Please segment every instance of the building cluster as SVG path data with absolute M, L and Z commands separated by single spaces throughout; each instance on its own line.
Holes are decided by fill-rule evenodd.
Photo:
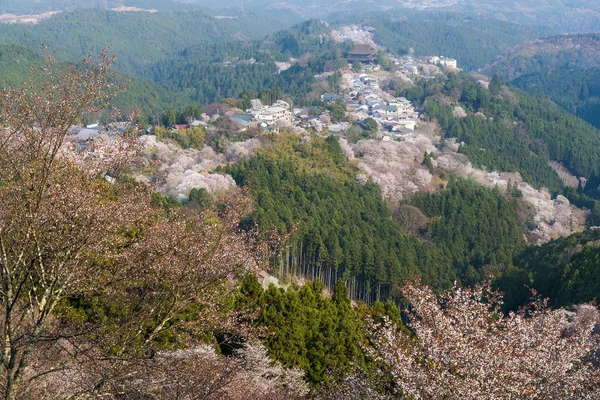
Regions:
M 350 63 L 362 63 L 361 72 L 352 72 L 351 68 L 342 72 L 347 82 L 340 93 L 326 93 L 321 96 L 321 102 L 343 104 L 347 113 L 351 113 L 351 122 L 333 122 L 328 110 L 318 107 L 293 108 L 287 101 L 279 100 L 270 105 L 265 105 L 258 99 L 251 100 L 251 107 L 243 112 L 233 109 L 225 113 L 218 112 L 210 117 L 204 113 L 200 119 L 184 124 L 173 125 L 171 129 L 180 130 L 202 125 L 206 127 L 220 116 L 226 117 L 238 126 L 239 131 L 244 131 L 249 128 L 260 128 L 268 130 L 276 130 L 282 126 L 292 126 L 319 131 L 342 132 L 352 127 L 352 122 L 361 124 L 368 118 L 375 119 L 384 137 L 395 138 L 408 135 L 417 128 L 418 114 L 410 101 L 403 97 L 396 97 L 393 91 L 384 91 L 380 86 L 380 81 L 389 78 L 389 74 L 381 70 L 376 61 L 376 52 L 372 46 L 359 44 L 354 47 L 347 57 Z M 409 55 L 398 57 L 386 54 L 397 68 L 395 73 L 400 73 L 407 80 L 411 77 L 428 78 L 428 65 L 432 64 L 451 69 L 457 69 L 456 60 L 444 57 L 413 58 Z M 90 141 L 108 138 L 110 129 L 96 124 L 74 129 L 73 140 L 83 147 Z
M 85 149 L 90 142 L 113 139 L 117 133 L 124 133 L 128 127 L 127 122 L 113 122 L 106 125 L 96 123 L 83 126 L 79 125 L 74 125 L 69 128 L 68 132 L 67 141 L 76 144 L 77 149 Z
M 375 60 L 376 56 L 376 52 L 370 45 L 366 44 L 356 44 L 352 50 L 348 53 L 347 58 L 348 62 L 353 63 L 351 62 L 371 63 Z
M 267 105 L 263 105 L 259 99 L 255 99 L 251 101 L 252 106 L 251 109 L 247 110 L 247 113 L 253 117 L 253 122 L 265 126 L 274 126 L 278 121 L 292 122 L 292 109 L 289 103 L 282 100 L 278 100 L 273 104 L 269 106 Z
M 246 110 L 245 113 L 237 113 L 229 117 L 229 119 L 240 127 L 239 131 L 244 131 L 249 128 L 260 127 L 268 129 L 272 129 L 281 124 L 292 124 L 293 120 L 293 114 L 291 105 L 287 102 L 282 100 L 278 100 L 271 105 L 263 105 L 260 99 L 253 99 L 251 102 L 251 108 Z
M 416 77 L 420 75 L 419 62 L 418 60 L 411 56 L 406 55 L 401 57 L 396 58 L 392 55 L 387 55 L 394 63 L 399 70 L 401 72 L 407 76 Z
M 365 114 L 374 119 L 383 127 L 390 136 L 398 136 L 410 133 L 416 128 L 418 115 L 410 101 L 403 97 L 396 97 L 389 93 L 385 93 L 380 89 L 378 80 L 364 73 L 357 76 L 353 83 L 353 90 L 343 97 L 348 111 Z
M 431 56 L 433 57 L 429 57 L 429 63 L 432 64 L 436 65 L 440 65 L 445 68 L 452 70 L 457 70 L 458 68 L 456 59 L 448 58 L 447 58 L 443 56 Z
M 128 122 L 113 122 L 106 125 L 98 124 L 91 124 L 83 126 L 79 125 L 74 125 L 69 128 L 67 135 L 63 144 L 64 148 L 79 154 L 85 154 L 86 159 L 93 159 L 103 161 L 109 160 L 122 149 L 120 137 L 130 126 Z
M 352 118 L 353 122 L 361 123 L 368 118 L 374 119 L 382 129 L 384 136 L 393 137 L 399 137 L 409 134 L 417 128 L 418 114 L 410 101 L 403 97 L 395 97 L 393 93 L 383 91 L 380 86 L 380 81 L 374 76 L 364 72 L 356 74 L 348 70 L 343 72 L 352 83 L 351 87 L 341 93 L 325 93 L 320 96 L 321 102 L 343 104 L 347 112 L 359 116 L 359 120 Z M 265 129 L 276 129 L 283 125 L 294 126 L 306 129 L 313 129 L 317 131 L 341 132 L 350 128 L 352 123 L 344 122 L 338 123 L 332 122 L 328 111 L 316 106 L 301 108 L 292 108 L 289 103 L 280 100 L 269 106 L 262 104 L 260 100 L 256 99 L 251 101 L 251 108 L 244 113 L 238 113 L 229 118 L 240 126 L 240 132 L 251 127 L 261 127 Z

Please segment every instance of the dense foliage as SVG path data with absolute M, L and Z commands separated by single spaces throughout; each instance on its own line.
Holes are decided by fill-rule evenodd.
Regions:
M 156 135 L 159 140 L 174 140 L 181 148 L 186 149 L 190 148 L 195 149 L 201 149 L 204 145 L 205 131 L 203 127 L 191 127 L 187 129 L 179 130 L 174 130 L 170 128 L 164 128 L 157 125 L 153 130 L 153 134 Z
M 455 274 L 446 255 L 430 245 L 407 235 L 399 225 L 391 219 L 388 209 L 382 198 L 380 188 L 372 182 L 361 185 L 356 183 L 352 171 L 347 170 L 345 159 L 335 137 L 325 140 L 314 137 L 310 143 L 301 143 L 297 137 L 289 137 L 276 144 L 275 151 L 261 153 L 253 159 L 243 161 L 226 169 L 242 187 L 248 187 L 256 200 L 257 208 L 252 217 L 264 231 L 274 226 L 283 232 L 290 232 L 296 225 L 296 230 L 292 236 L 292 248 L 282 262 L 289 271 L 299 273 L 310 278 L 318 277 L 329 287 L 333 287 L 338 278 L 353 279 L 350 288 L 351 296 L 368 302 L 390 294 L 391 285 L 396 284 L 413 273 L 423 274 L 424 280 L 438 287 L 446 287 L 454 281 Z
M 512 265 L 512 258 L 524 248 L 523 229 L 515 211 L 519 207 L 514 199 L 507 199 L 497 191 L 492 191 L 472 181 L 452 179 L 443 193 L 418 195 L 410 202 L 421 209 L 431 222 L 422 234 L 433 242 L 428 243 L 408 234 L 411 228 L 393 220 L 382 198 L 379 187 L 371 182 L 361 185 L 357 184 L 334 136 L 327 139 L 312 138 L 311 143 L 301 143 L 295 137 L 276 138 L 270 151 L 263 151 L 251 160 L 243 161 L 227 170 L 241 186 L 248 187 L 257 201 L 257 208 L 252 217 L 264 230 L 275 226 L 281 232 L 292 232 L 292 248 L 280 263 L 280 273 L 293 272 L 306 276 L 320 278 L 331 288 L 338 278 L 353 279 L 350 286 L 352 296 L 368 301 L 390 295 L 389 285 L 397 284 L 412 274 L 421 274 L 424 280 L 439 288 L 447 287 L 458 276 L 466 283 L 478 283 L 485 275 Z
M 194 44 L 211 43 L 237 39 L 257 39 L 268 33 L 275 32 L 285 27 L 267 16 L 256 14 L 240 14 L 237 19 L 216 19 L 200 11 L 150 13 L 146 12 L 127 13 L 99 10 L 79 10 L 71 12 L 64 12 L 44 20 L 33 26 L 20 24 L 14 25 L 0 23 L 0 36 L 3 44 L 23 44 L 35 50 L 44 44 L 57 52 L 57 56 L 68 61 L 76 61 L 90 52 L 105 47 L 110 47 L 118 56 L 116 66 L 122 71 L 132 75 L 142 76 L 149 65 Z
M 467 155 L 475 165 L 495 170 L 520 172 L 524 179 L 536 186 L 544 186 L 553 191 L 559 191 L 562 186 L 559 175 L 547 164 L 549 160 L 559 161 L 577 176 L 590 177 L 597 176 L 600 172 L 600 131 L 570 114 L 543 98 L 519 93 L 504 92 L 500 95 L 494 96 L 480 84 L 455 76 L 440 85 L 434 84 L 425 90 L 432 95 L 426 101 L 426 112 L 432 117 L 437 119 L 445 133 L 445 137 L 454 137 L 459 142 L 464 142 L 459 150 Z M 468 111 L 468 116 L 463 118 L 454 117 L 451 105 L 456 100 Z M 424 91 L 421 96 L 427 96 Z
M 514 210 L 516 206 L 503 197 L 498 190 L 491 191 L 472 181 L 461 179 L 451 179 L 446 189 L 442 192 L 431 194 L 421 194 L 414 197 L 411 203 L 421 209 L 432 221 L 429 226 L 429 233 L 438 245 L 447 247 L 452 257 L 453 264 L 464 278 L 465 282 L 471 284 L 478 282 L 492 271 L 482 271 L 483 266 L 512 265 L 512 257 L 524 248 L 525 244 L 522 230 L 519 226 Z
M 600 239 L 600 231 L 593 230 L 587 232 L 556 240 L 538 247 L 530 248 L 515 259 L 515 263 L 530 275 L 532 282 L 524 282 L 532 285 L 541 295 L 550 299 L 550 304 L 557 307 L 593 301 L 600 293 L 600 251 L 599 247 Z
M 528 92 L 544 95 L 548 97 L 554 102 L 566 110 L 600 129 L 600 68 L 596 68 L 584 69 L 580 68 L 574 69 L 562 69 L 533 73 L 521 76 L 510 83 Z
M 110 77 L 111 82 L 122 85 L 127 89 L 117 95 L 110 103 L 110 108 L 126 114 L 139 109 L 143 121 L 155 123 L 170 109 L 183 110 L 193 103 L 183 95 L 173 93 L 154 83 L 120 73 L 116 73 Z M 18 84 L 27 80 L 32 67 L 39 66 L 44 62 L 42 56 L 36 52 L 22 45 L 0 45 L 0 78 L 10 84 Z M 108 114 L 109 110 L 105 110 L 103 114 Z
M 255 275 L 248 275 L 241 285 L 241 298 L 237 301 L 242 304 L 250 304 L 261 311 L 254 323 L 268 329 L 270 334 L 265 341 L 271 355 L 287 366 L 305 369 L 307 379 L 312 383 L 317 384 L 328 380 L 328 375 L 333 369 L 339 373 L 347 373 L 353 367 L 364 367 L 366 362 L 361 345 L 365 344 L 366 338 L 362 329 L 360 316 L 356 309 L 351 306 L 347 288 L 341 280 L 337 283 L 330 298 L 322 296 L 324 285 L 318 280 L 307 283 L 301 287 L 291 287 L 286 290 L 271 285 L 265 292 L 260 286 Z
M 246 93 L 258 93 L 266 89 L 279 88 L 298 102 L 303 102 L 312 85 L 315 81 L 314 74 L 342 67 L 344 63 L 342 56 L 349 48 L 348 44 L 341 45 L 328 37 L 329 28 L 321 21 L 311 20 L 292 28 L 273 34 L 261 41 L 243 42 L 230 42 L 190 47 L 176 56 L 156 64 L 152 69 L 153 79 L 171 90 L 184 93 L 194 100 L 203 104 L 217 101 L 223 98 L 233 98 L 242 97 Z M 288 69 L 279 73 L 275 63 L 287 61 L 291 58 L 303 58 Z
M 600 110 L 598 103 L 600 92 L 598 84 L 600 77 L 600 64 L 598 60 L 600 53 L 600 34 L 581 34 L 556 36 L 519 45 L 503 54 L 493 63 L 483 69 L 485 73 L 497 73 L 505 80 L 529 93 L 544 95 L 566 110 L 580 117 L 598 128 L 600 124 L 598 117 Z

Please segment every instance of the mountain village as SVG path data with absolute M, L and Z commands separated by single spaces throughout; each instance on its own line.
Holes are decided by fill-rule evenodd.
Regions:
M 411 86 L 417 79 L 431 79 L 445 71 L 458 71 L 457 60 L 442 56 L 418 57 L 407 55 L 398 57 L 388 53 L 384 56 L 395 65 L 393 72 L 383 70 L 376 62 L 376 50 L 370 44 L 356 44 L 347 57 L 349 63 L 347 68 L 314 76 L 319 82 L 336 73 L 341 75 L 339 90 L 335 93 L 326 92 L 320 95 L 322 107 L 295 107 L 291 102 L 280 99 L 271 104 L 263 104 L 260 99 L 252 99 L 250 108 L 243 110 L 227 107 L 226 111 L 218 107 L 215 112 L 202 114 L 201 118 L 192 120 L 185 124 L 176 124 L 170 127 L 174 130 L 182 130 L 198 126 L 206 127 L 219 118 L 226 118 L 239 133 L 253 128 L 278 132 L 282 128 L 297 128 L 320 133 L 340 133 L 346 131 L 354 124 L 365 127 L 365 121 L 370 119 L 378 125 L 372 137 L 383 140 L 400 140 L 413 132 L 419 124 L 419 114 L 412 103 L 404 97 L 396 97 L 394 90 L 382 88 L 382 83 L 397 80 Z M 104 125 L 97 123 L 83 127 L 72 127 L 73 139 L 80 144 L 102 137 L 106 129 Z M 326 107 L 335 103 L 344 107 L 345 117 L 343 121 L 333 120 Z

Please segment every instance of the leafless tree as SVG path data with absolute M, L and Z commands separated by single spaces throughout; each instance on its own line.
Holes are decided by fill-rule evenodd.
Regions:
M 428 219 L 419 208 L 411 205 L 405 204 L 401 204 L 398 208 L 393 210 L 392 215 L 409 233 L 414 234 L 418 233 L 422 229 L 426 227 L 428 223 Z
M 158 353 L 153 359 L 139 361 L 130 365 L 126 374 L 115 379 L 121 398 L 134 399 L 225 399 L 238 400 L 251 399 L 266 400 L 303 399 L 308 393 L 308 386 L 303 380 L 303 371 L 296 369 L 284 369 L 279 362 L 268 357 L 266 348 L 258 343 L 248 343 L 236 351 L 234 357 L 225 357 L 216 353 L 211 346 L 204 345 L 184 350 Z

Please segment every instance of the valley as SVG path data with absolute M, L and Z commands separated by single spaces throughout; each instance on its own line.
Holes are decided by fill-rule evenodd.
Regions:
M 0 393 L 28 398 L 80 396 L 112 398 L 317 399 L 360 398 L 594 398 L 600 389 L 598 377 L 600 258 L 600 84 L 598 8 L 594 2 L 430 0 L 355 2 L 320 2 L 225 1 L 217 7 L 206 1 L 108 0 L 91 4 L 74 0 L 0 2 L 0 180 L 0 218 L 0 312 L 0 326 L 12 332 L 0 357 Z M 23 309 L 22 323 L 8 324 Z M 30 363 L 19 373 L 18 359 Z

